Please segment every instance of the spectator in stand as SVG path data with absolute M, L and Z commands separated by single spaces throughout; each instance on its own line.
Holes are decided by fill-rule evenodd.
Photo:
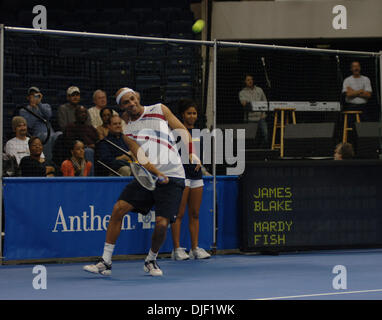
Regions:
M 267 101 L 267 99 L 263 89 L 255 85 L 253 76 L 248 73 L 245 77 L 245 87 L 239 93 L 239 99 L 241 104 L 245 109 L 248 115 L 248 123 L 258 123 L 258 128 L 256 136 L 256 140 L 260 145 L 260 147 L 267 148 L 268 144 L 268 128 L 266 120 L 266 113 L 259 111 L 249 111 L 252 109 L 251 102 L 254 101 Z
M 351 65 L 351 69 L 352 75 L 346 78 L 343 83 L 343 87 L 342 92 L 346 95 L 344 107 L 345 111 L 355 110 L 366 111 L 365 108 L 369 99 L 371 98 L 372 94 L 372 90 L 371 83 L 369 78 L 361 74 L 361 66 L 358 61 L 354 61 Z
M 52 159 L 52 152 L 53 146 L 58 136 L 63 133 L 59 131 L 56 133 L 49 122 L 52 115 L 52 111 L 50 105 L 46 103 L 42 103 L 43 95 L 40 90 L 36 87 L 30 87 L 28 90 L 28 94 L 27 99 L 29 103 L 25 108 L 28 110 L 22 109 L 20 110 L 19 115 L 25 118 L 28 124 L 28 128 L 30 135 L 39 137 L 44 143 L 48 135 L 48 127 L 50 132 L 50 135 L 48 140 L 43 147 L 44 153 L 47 159 L 50 160 Z M 32 112 L 38 116 L 33 115 L 31 112 Z
M 75 111 L 78 106 L 80 106 L 80 90 L 77 86 L 72 86 L 67 89 L 67 98 L 68 102 L 60 106 L 59 106 L 58 110 L 57 117 L 58 124 L 61 130 L 64 131 L 67 125 L 68 125 L 75 122 L 76 118 L 75 117 Z M 89 124 L 91 124 L 89 116 L 85 124 L 91 125 Z
M 15 116 L 12 120 L 12 128 L 15 133 L 15 137 L 7 141 L 5 148 L 5 153 L 9 155 L 14 156 L 16 160 L 18 165 L 19 165 L 22 158 L 30 155 L 28 143 L 29 139 L 27 135 L 28 131 L 27 123 L 26 119 L 20 116 Z M 41 158 L 46 158 L 42 153 Z
M 104 140 L 101 140 L 97 146 L 97 151 L 98 159 L 109 167 L 123 176 L 131 176 L 131 171 L 129 165 L 129 159 L 124 153 L 108 143 Z M 123 149 L 129 152 L 129 149 L 125 142 L 124 142 L 122 130 L 122 119 L 117 115 L 112 115 L 109 121 L 108 128 L 109 132 L 106 138 Z
M 103 109 L 107 107 L 107 96 L 105 91 L 98 89 L 93 94 L 93 102 L 96 105 L 88 110 L 91 123 L 93 127 L 98 128 L 98 127 L 103 125 L 102 117 L 101 117 L 100 113 Z M 110 108 L 113 114 L 118 115 L 118 113 Z
M 71 146 L 71 142 L 74 140 L 79 140 L 83 142 L 85 147 L 85 159 L 92 163 L 92 169 L 94 166 L 94 151 L 96 142 L 99 140 L 98 132 L 92 125 L 88 124 L 88 114 L 87 109 L 83 106 L 78 106 L 75 110 L 75 122 L 67 125 L 64 131 L 65 149 L 68 150 Z M 93 168 L 92 170 L 91 175 L 93 175 Z
M 352 144 L 348 143 L 339 143 L 336 147 L 334 151 L 334 160 L 345 160 L 352 159 L 354 156 L 354 152 Z
M 92 165 L 90 161 L 86 161 L 85 156 L 85 149 L 84 144 L 81 140 L 76 140 L 72 143 L 72 147 L 70 149 L 71 155 L 70 159 L 64 161 L 61 166 L 61 170 L 64 176 L 87 176 L 90 174 Z
M 96 128 L 98 132 L 99 136 L 100 140 L 101 139 L 105 138 L 108 134 L 109 132 L 108 125 L 111 117 L 113 113 L 113 110 L 107 106 L 100 111 L 100 117 L 102 120 L 102 125 L 101 125 Z
M 361 64 L 357 61 L 352 61 L 350 68 L 352 75 L 346 78 L 343 82 L 342 94 L 345 98 L 343 105 L 343 111 L 362 111 L 361 118 L 364 120 L 375 121 L 375 119 L 369 119 L 372 114 L 370 112 L 367 107 L 368 102 L 372 95 L 372 88 L 370 79 L 368 77 L 361 74 Z M 350 116 L 348 119 L 347 127 L 353 127 L 355 122 L 356 117 Z M 352 133 L 350 132 L 348 139 L 354 142 L 354 128 Z M 340 119 L 343 119 L 342 115 Z
M 30 153 L 30 155 L 22 158 L 20 164 L 21 176 L 26 177 L 53 177 L 60 174 L 55 165 L 52 161 L 41 158 L 43 147 L 41 140 L 37 137 L 31 137 L 28 142 Z

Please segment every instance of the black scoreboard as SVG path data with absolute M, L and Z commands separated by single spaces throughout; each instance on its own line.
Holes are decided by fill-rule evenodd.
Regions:
M 239 186 L 241 222 L 241 250 L 246 251 L 284 251 L 325 248 L 333 248 L 382 247 L 382 161 L 324 161 L 312 160 L 310 161 L 286 161 L 247 163 L 244 174 L 240 179 Z

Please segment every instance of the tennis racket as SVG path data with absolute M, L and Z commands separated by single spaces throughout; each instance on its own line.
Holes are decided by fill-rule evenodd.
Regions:
M 125 154 L 131 161 L 129 164 L 132 173 L 141 186 L 150 191 L 154 190 L 156 187 L 156 182 L 159 181 L 161 182 L 165 180 L 164 179 L 163 177 L 158 177 L 154 175 L 136 161 L 133 158 L 128 152 L 114 143 L 109 140 L 105 138 L 104 137 L 104 141 L 105 141 L 115 148 L 119 150 Z

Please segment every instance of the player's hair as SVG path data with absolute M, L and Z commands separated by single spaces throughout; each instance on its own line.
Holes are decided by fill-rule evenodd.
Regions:
M 32 138 L 31 136 L 28 142 L 29 149 L 31 147 L 32 143 L 36 140 L 40 140 L 41 144 L 42 142 L 40 138 L 36 136 L 32 136 Z
M 246 81 L 247 77 L 251 77 L 254 82 L 254 78 L 255 79 L 253 75 L 254 74 L 249 73 L 245 73 L 243 80 L 243 85 L 247 86 L 246 85 Z
M 104 93 L 106 96 L 106 92 L 105 91 L 101 89 L 98 89 L 94 91 L 93 94 L 93 100 L 94 100 L 98 92 L 99 93 Z
M 27 122 L 25 118 L 21 116 L 14 116 L 12 119 L 12 128 L 14 132 L 18 126 L 22 123 L 25 123 L 23 124 L 27 125 Z
M 105 107 L 101 109 L 100 112 L 100 116 L 102 119 L 103 113 L 107 110 L 109 110 L 111 114 L 113 114 L 113 110 L 109 107 Z
M 75 140 L 72 140 L 70 146 L 70 150 L 72 151 L 77 143 L 82 143 L 84 146 L 84 142 L 80 140 L 76 139 L 78 140 L 73 139 Z
M 100 115 L 101 119 L 105 110 L 109 110 L 111 114 L 113 114 L 113 110 L 109 107 L 105 107 L 101 109 L 100 111 Z
M 77 114 L 83 109 L 87 110 L 87 108 L 85 106 L 81 105 L 77 105 L 75 109 L 75 114 Z
M 337 145 L 338 151 L 338 153 L 342 156 L 340 157 L 344 160 L 348 159 L 352 159 L 354 156 L 354 152 L 352 144 L 348 143 L 341 143 Z
M 191 99 L 186 99 L 186 98 L 178 101 L 178 112 L 180 117 L 182 117 L 182 115 L 188 108 L 193 107 L 197 110 L 198 114 L 199 112 L 198 107 L 196 102 L 195 101 Z

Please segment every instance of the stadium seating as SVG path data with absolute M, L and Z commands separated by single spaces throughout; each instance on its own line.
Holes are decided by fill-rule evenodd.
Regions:
M 158 59 L 163 58 L 166 56 L 166 45 L 163 43 L 144 43 L 140 48 L 139 52 L 139 56 L 141 57 L 148 58 L 154 58 Z
M 33 14 L 31 10 L 23 10 L 19 12 L 17 17 L 18 25 L 18 26 L 27 27 L 32 27 Z
M 193 22 L 194 21 L 190 19 L 188 20 L 174 20 L 169 23 L 169 32 L 172 33 L 189 33 L 192 27 Z
M 180 57 L 184 58 L 192 56 L 194 53 L 194 47 L 189 46 L 185 46 L 176 44 L 169 44 L 168 50 L 167 53 L 168 57 L 172 57 L 172 58 L 176 57 Z
M 82 32 L 86 31 L 87 28 L 86 27 L 83 23 L 76 20 L 74 21 L 67 21 L 65 22 L 65 26 L 66 30 L 73 31 Z
M 152 59 L 138 59 L 140 60 L 136 60 L 135 67 L 135 71 L 137 75 L 159 75 L 163 74 L 162 69 L 162 65 L 161 61 L 156 60 Z
M 49 9 L 49 12 L 47 18 L 48 29 L 50 29 L 50 25 L 53 23 L 55 24 L 53 25 L 58 25 L 62 23 L 66 14 L 66 12 L 65 10 L 57 9 Z
M 119 60 L 123 59 L 124 60 L 134 58 L 137 56 L 137 47 L 130 42 L 128 42 L 125 44 L 130 46 L 116 48 L 116 49 L 111 51 L 110 55 L 110 59 L 113 60 Z
M 4 77 L 5 89 L 11 89 L 17 87 L 22 86 L 24 82 L 22 76 L 16 73 L 4 73 Z
M 138 34 L 142 36 L 161 37 L 166 37 L 167 35 L 167 24 L 165 21 L 155 20 L 149 20 L 144 23 L 144 24 L 140 26 Z
M 161 85 L 161 77 L 158 75 L 138 75 L 136 78 L 136 89 L 137 91 L 141 91 L 148 88 L 156 87 L 160 87 Z
M 110 25 L 108 29 L 111 34 L 131 35 L 138 35 L 138 22 L 133 20 L 129 20 L 131 21 L 118 21 L 114 24 Z
M 191 82 L 193 74 L 192 63 L 191 59 L 172 59 L 167 62 L 166 70 L 167 78 L 169 81 L 176 82 Z
M 163 16 L 162 16 L 160 11 L 152 8 L 135 8 L 131 10 L 131 14 L 133 18 L 134 19 L 139 22 L 155 21 L 156 20 L 158 21 L 163 20 Z
M 66 89 L 73 84 L 81 88 L 81 100 L 85 106 L 90 107 L 92 103 L 92 94 L 95 89 L 103 88 L 112 94 L 122 85 L 135 88 L 147 97 L 145 103 L 160 99 L 165 103 L 174 103 L 180 98 L 193 96 L 193 83 L 195 83 L 195 65 L 199 60 L 194 59 L 196 52 L 192 46 L 128 40 L 124 42 L 120 40 L 53 36 L 43 38 L 36 36 L 15 33 L 5 39 L 5 100 L 7 108 L 15 104 L 26 104 L 26 91 L 29 86 L 37 86 L 43 91 L 45 101 L 51 104 L 53 109 L 66 101 Z M 64 7 L 58 4 L 49 8 L 48 17 L 48 29 L 53 29 L 102 33 L 192 39 L 191 27 L 194 19 L 189 0 L 166 0 L 159 3 L 140 1 L 130 1 L 123 6 L 102 8 L 92 3 L 67 0 Z M 34 16 L 29 9 L 14 13 L 15 17 L 6 20 L 14 26 L 32 27 L 31 22 Z
M 12 89 L 4 89 L 4 101 L 5 103 L 9 103 L 12 102 L 13 99 L 12 98 L 13 93 Z
M 192 20 L 194 19 L 193 14 L 191 11 L 183 8 L 175 7 L 163 7 L 159 9 L 159 11 L 160 15 L 167 21 L 172 21 L 180 19 L 185 20 Z
M 101 21 L 92 21 L 87 24 L 85 30 L 86 31 L 94 33 L 111 33 L 112 29 L 110 27 L 110 22 L 103 20 Z

